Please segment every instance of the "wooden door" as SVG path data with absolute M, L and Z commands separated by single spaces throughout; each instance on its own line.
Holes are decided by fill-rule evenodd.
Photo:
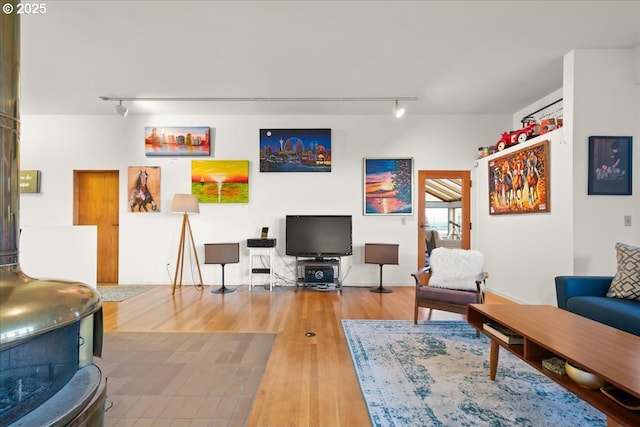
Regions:
M 74 225 L 97 225 L 97 283 L 118 283 L 119 207 L 119 171 L 74 171 Z
M 470 171 L 453 170 L 449 171 L 444 170 L 440 171 L 423 171 L 418 171 L 418 252 L 418 260 L 417 264 L 418 268 L 424 267 L 426 254 L 426 242 L 425 238 L 426 218 L 425 213 L 427 189 L 430 181 L 438 183 L 444 187 L 451 186 L 454 180 L 460 186 L 454 191 L 459 193 L 460 206 L 462 211 L 460 229 L 461 247 L 465 249 L 470 249 L 470 231 L 471 227 L 470 212 L 470 202 L 471 184 Z

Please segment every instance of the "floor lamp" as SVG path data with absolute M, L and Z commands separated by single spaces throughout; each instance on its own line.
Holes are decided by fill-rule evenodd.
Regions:
M 380 268 L 380 275 L 379 286 L 370 289 L 370 292 L 381 293 L 391 293 L 394 291 L 384 288 L 382 285 L 383 278 L 382 273 L 382 267 L 386 264 L 398 264 L 398 244 L 365 243 L 365 263 L 374 264 L 379 264 Z
M 173 284 L 172 295 L 175 295 L 176 286 L 182 286 L 182 280 L 183 274 L 185 249 L 188 231 L 191 247 L 195 256 L 199 279 L 199 289 L 203 291 L 203 281 L 197 253 L 188 214 L 191 213 L 199 213 L 199 202 L 197 196 L 189 194 L 175 194 L 173 198 L 171 211 L 174 213 L 183 213 L 183 217 L 175 272 Z

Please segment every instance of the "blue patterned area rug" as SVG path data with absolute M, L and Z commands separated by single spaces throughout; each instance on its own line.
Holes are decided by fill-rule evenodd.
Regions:
M 474 329 L 463 321 L 437 321 L 421 322 L 417 325 L 407 321 L 341 320 L 373 427 L 396 426 L 489 426 L 494 427 L 513 426 L 530 427 L 606 426 L 606 416 L 507 351 L 500 351 L 496 381 L 489 380 L 489 340 L 483 335 L 477 338 Z

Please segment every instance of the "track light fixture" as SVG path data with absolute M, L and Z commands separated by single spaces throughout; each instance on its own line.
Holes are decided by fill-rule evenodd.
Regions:
M 119 104 L 117 104 L 114 108 L 115 112 L 123 117 L 123 118 L 127 116 L 129 110 L 121 103 L 124 101 L 120 100 Z
M 392 110 L 394 115 L 397 119 L 401 118 L 405 113 L 405 108 L 400 106 L 399 105 L 399 101 L 397 100 L 396 99 L 395 104 Z
M 407 102 L 412 101 L 417 101 L 419 97 L 116 97 L 100 96 L 99 98 L 105 101 L 120 101 L 115 107 L 116 112 L 122 116 L 125 117 L 129 110 L 122 105 L 122 101 L 190 102 L 191 101 L 204 102 L 296 102 L 395 102 L 393 109 L 394 115 L 398 118 L 405 114 L 405 108 L 399 106 L 399 101 Z

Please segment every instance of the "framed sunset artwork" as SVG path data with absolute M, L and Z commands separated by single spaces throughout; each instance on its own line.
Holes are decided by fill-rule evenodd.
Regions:
M 413 158 L 365 158 L 363 166 L 364 174 L 364 215 L 413 215 Z
M 249 199 L 249 160 L 192 160 L 191 180 L 192 194 L 197 196 L 200 203 L 248 203 Z

